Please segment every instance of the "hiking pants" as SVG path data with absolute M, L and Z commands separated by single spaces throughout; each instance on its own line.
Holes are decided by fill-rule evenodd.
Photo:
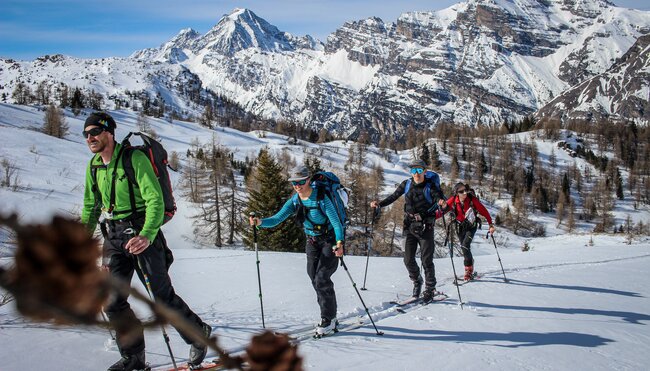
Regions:
M 317 300 L 320 307 L 321 318 L 332 319 L 336 317 L 337 307 L 336 297 L 333 283 L 331 277 L 338 267 L 338 259 L 332 250 L 332 248 L 336 243 L 333 235 L 329 234 L 324 236 L 307 236 L 307 240 L 305 249 L 307 258 L 307 271 L 317 296 Z
M 156 301 L 164 304 L 175 311 L 189 322 L 195 324 L 199 330 L 204 323 L 175 292 L 168 274 L 168 269 L 173 259 L 171 252 L 167 247 L 162 231 L 159 231 L 153 243 L 139 255 L 131 254 L 123 248 L 133 235 L 126 234 L 125 229 L 132 228 L 139 230 L 142 225 L 142 221 L 127 222 L 109 221 L 107 225 L 107 236 L 103 244 L 104 261 L 108 263 L 109 270 L 112 277 L 123 281 L 130 285 L 133 274 L 135 271 L 144 285 L 144 278 L 138 264 L 138 258 L 149 279 L 152 293 Z M 129 296 L 116 295 L 115 299 L 105 309 L 111 325 L 115 329 L 117 345 L 122 355 L 131 355 L 139 353 L 145 349 L 145 344 L 142 323 L 135 315 L 127 300 Z M 192 344 L 191 337 L 179 330 L 179 334 L 187 344 Z
M 416 260 L 416 253 L 419 244 L 421 251 L 421 259 L 425 277 L 424 281 L 426 289 L 433 289 L 436 285 L 435 268 L 433 263 L 434 247 L 434 228 L 432 223 L 426 223 L 423 231 L 419 234 L 411 231 L 410 228 L 405 228 L 406 236 L 404 250 L 404 262 L 410 278 L 414 283 L 420 279 L 420 269 Z
M 466 223 L 461 223 L 458 227 L 458 236 L 464 257 L 464 266 L 473 266 L 473 257 L 471 251 L 471 243 L 475 234 L 477 230 L 478 225 L 471 226 Z

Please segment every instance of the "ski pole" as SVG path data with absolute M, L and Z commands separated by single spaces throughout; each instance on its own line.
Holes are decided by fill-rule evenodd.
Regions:
M 502 271 L 504 279 L 504 282 L 508 283 L 508 279 L 506 277 L 504 269 L 502 263 L 497 247 L 493 234 L 491 235 L 490 235 L 489 231 L 486 235 L 486 239 L 488 239 L 488 236 L 491 236 L 492 238 L 493 243 L 497 254 L 498 260 L 500 264 Z
M 149 296 L 152 301 L 155 301 L 152 291 L 150 280 L 148 275 L 144 269 L 139 255 L 135 255 L 138 266 L 143 277 L 145 282 L 145 287 Z M 175 360 L 170 344 L 170 339 L 165 329 L 164 325 L 161 324 L 161 328 L 163 336 L 165 342 L 173 364 L 174 369 L 178 371 L 178 367 Z M 129 229 L 124 230 L 124 233 L 133 237 L 136 235 L 135 230 L 131 228 L 127 228 Z
M 447 230 L 447 234 L 445 242 L 449 241 L 449 245 L 450 257 L 452 265 L 452 268 L 454 276 L 454 285 L 456 286 L 460 304 L 462 311 L 463 309 L 463 303 L 462 298 L 460 292 L 459 285 L 457 280 L 457 276 L 453 259 L 453 235 L 451 235 L 451 231 L 453 223 L 453 220 L 447 227 L 446 221 L 443 214 L 442 220 Z
M 344 268 L 362 304 L 378 336 L 379 335 L 384 335 L 384 333 L 378 330 L 371 316 L 367 307 L 364 302 L 356 285 L 346 265 L 342 256 L 340 258 L 339 256 L 341 266 Z
M 363 286 L 360 290 L 367 290 L 365 286 L 366 286 L 366 280 L 367 276 L 369 259 L 372 246 L 375 219 L 379 212 L 379 208 L 374 208 L 373 206 L 372 210 L 371 223 L 370 231 L 369 233 L 366 225 L 367 243 L 367 257 L 365 270 L 364 277 L 364 281 Z
M 258 279 L 258 285 L 259 295 L 261 310 L 262 322 L 263 328 L 265 328 L 265 324 L 263 304 L 263 300 L 261 284 L 260 266 L 259 268 L 260 263 L 258 251 L 257 229 L 255 225 L 252 226 L 253 231 L 254 245 L 256 256 L 257 275 Z M 251 212 L 249 215 L 253 218 L 255 218 L 255 212 Z
M 105 344 L 106 348 L 112 348 L 117 345 L 116 340 L 116 338 L 111 329 L 110 325 L 107 326 L 108 333 L 109 331 L 110 338 Z M 103 320 L 107 323 L 109 323 L 109 321 L 102 307 L 101 313 Z

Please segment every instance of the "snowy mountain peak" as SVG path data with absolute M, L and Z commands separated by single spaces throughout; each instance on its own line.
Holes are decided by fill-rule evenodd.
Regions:
M 208 49 L 226 55 L 232 55 L 239 51 L 250 48 L 257 48 L 263 51 L 273 52 L 290 51 L 297 48 L 293 41 L 294 37 L 287 33 L 281 31 L 277 28 L 258 16 L 249 9 L 235 8 L 231 13 L 226 15 L 205 35 L 196 43 L 196 48 L 201 49 Z
M 198 32 L 191 28 L 187 28 L 183 29 L 172 39 L 169 41 L 176 41 L 189 40 L 197 38 L 200 34 Z
M 191 28 L 183 29 L 175 36 L 167 42 L 158 48 L 150 48 L 138 51 L 132 54 L 129 58 L 142 59 L 149 59 L 159 61 L 167 61 L 173 63 L 179 63 L 185 61 L 187 57 L 184 51 L 186 49 L 191 49 L 193 44 L 200 37 L 200 33 Z

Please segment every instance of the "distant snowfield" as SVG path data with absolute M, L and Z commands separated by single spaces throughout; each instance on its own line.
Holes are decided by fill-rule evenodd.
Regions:
M 307 340 L 299 345 L 307 370 L 450 370 L 469 369 L 492 370 L 645 370 L 650 360 L 650 275 L 646 274 L 650 259 L 650 238 L 625 243 L 624 236 L 593 235 L 593 246 L 589 246 L 590 234 L 567 235 L 550 215 L 535 215 L 533 219 L 546 225 L 549 238 L 525 239 L 499 229 L 495 236 L 506 244 L 498 248 L 510 283 L 505 284 L 493 245 L 484 239 L 486 230 L 478 231 L 473 247 L 477 270 L 484 274 L 481 280 L 460 287 L 465 309 L 460 308 L 449 257 L 435 260 L 439 289 L 447 293 L 451 299 L 401 314 L 389 306 L 389 301 L 408 296 L 412 288 L 401 258 L 370 258 L 364 299 L 384 337 L 376 335 L 347 276 L 341 267 L 334 277 L 340 320 L 349 321 L 360 315 L 367 323 L 361 328 L 319 340 Z M 71 132 L 65 139 L 54 139 L 34 130 L 42 125 L 43 112 L 31 107 L 0 104 L 0 159 L 8 159 L 18 167 L 21 188 L 17 193 L 0 187 L 0 213 L 17 212 L 24 221 L 48 221 L 53 214 L 77 215 L 80 209 L 85 167 L 90 155 L 80 134 L 85 117 L 67 117 Z M 262 331 L 255 254 L 238 245 L 229 250 L 202 249 L 187 240 L 193 234 L 191 205 L 179 197 L 179 213 L 163 229 L 177 260 L 169 270 L 176 290 L 200 316 L 212 326 L 222 345 L 231 350 L 241 349 L 253 335 Z M 103 348 L 109 332 L 98 328 L 55 327 L 24 320 L 11 304 L 0 306 L 0 370 L 104 370 L 120 356 Z M 266 327 L 290 332 L 315 323 L 320 319 L 315 295 L 305 271 L 305 254 L 261 252 L 260 261 Z M 254 156 L 265 146 L 276 152 L 288 150 L 298 163 L 312 150 L 326 167 L 339 168 L 346 162 L 348 145 L 341 143 L 289 145 L 285 136 L 267 133 L 261 139 L 255 132 L 245 133 L 226 128 L 206 129 L 191 123 L 148 119 L 168 150 L 184 155 L 193 138 L 207 144 L 214 134 L 219 142 L 234 151 L 237 159 Z M 411 151 L 402 151 L 387 160 L 370 146 L 367 164 L 379 163 L 385 170 L 385 192 L 405 178 Z M 171 363 L 159 329 L 146 332 L 148 362 L 158 366 Z M 629 213 L 635 221 L 650 221 L 647 206 L 635 211 L 631 200 L 617 201 L 614 213 L 618 225 Z M 574 160 L 550 142 L 535 140 L 542 160 L 547 161 L 554 150 L 560 167 L 571 165 Z M 137 116 L 133 112 L 115 111 L 118 140 L 135 127 Z M 345 258 L 357 287 L 362 287 L 366 258 L 349 256 Z M 186 357 L 189 348 L 171 328 L 172 347 L 179 360 Z M 7 248 L 0 245 L 0 265 L 11 264 Z M 136 304 L 136 311 L 143 319 L 151 315 L 143 305 Z M 493 214 L 507 200 L 486 205 Z M 519 250 L 525 240 L 532 249 L 528 253 Z M 579 225 L 578 233 L 590 230 L 594 225 Z M 462 267 L 462 258 L 454 259 L 459 274 Z M 522 141 L 529 140 L 530 133 L 518 134 Z M 591 166 L 578 158 L 578 166 Z M 449 164 L 449 157 L 441 154 L 442 160 Z M 177 183 L 181 174 L 173 174 Z M 142 284 L 133 282 L 142 291 Z
M 451 299 L 401 314 L 390 308 L 389 301 L 409 294 L 412 288 L 400 258 L 371 258 L 363 297 L 378 327 L 386 334 L 378 337 L 371 325 L 320 340 L 305 340 L 299 347 L 306 368 L 312 370 L 455 370 L 467 368 L 485 370 L 639 370 L 646 369 L 650 347 L 650 312 L 650 278 L 646 269 L 650 261 L 650 243 L 646 240 L 628 247 L 621 238 L 594 236 L 594 247 L 587 247 L 588 236 L 569 236 L 535 240 L 529 253 L 513 248 L 501 249 L 500 254 L 510 283 L 505 283 L 495 254 L 479 256 L 475 265 L 484 278 L 460 287 L 465 309 L 460 309 L 449 258 L 435 260 L 439 290 L 447 293 Z M 229 349 L 239 349 L 262 330 L 254 253 L 247 251 L 178 249 L 173 247 L 176 259 L 170 272 L 177 291 L 203 319 L 212 325 L 221 345 Z M 0 345 L 3 360 L 1 370 L 33 370 L 46 368 L 53 370 L 103 370 L 120 356 L 103 348 L 109 334 L 104 329 L 56 327 L 26 321 L 14 311 L 13 305 L 0 306 Z M 315 295 L 306 275 L 304 254 L 262 252 L 260 262 L 266 327 L 285 332 L 318 322 L 319 316 Z M 334 276 L 340 320 L 364 314 L 364 310 L 345 272 L 340 267 Z M 170 364 L 160 330 L 146 332 L 147 358 L 152 365 Z M 358 287 L 362 287 L 365 257 L 346 257 L 346 262 Z M 172 347 L 178 358 L 187 357 L 188 347 L 171 328 Z M 139 304 L 136 311 L 143 318 L 150 314 Z M 457 270 L 462 264 L 461 258 L 455 258 Z M 134 281 L 135 286 L 142 290 L 142 285 Z

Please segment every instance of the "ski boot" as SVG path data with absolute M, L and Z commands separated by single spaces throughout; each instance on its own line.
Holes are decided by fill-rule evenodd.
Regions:
M 204 359 L 207 353 L 207 346 L 200 344 L 192 344 L 190 349 L 188 365 L 189 365 L 191 369 L 200 367 L 200 366 Z M 207 340 L 210 336 L 212 330 L 210 325 L 203 323 L 202 330 L 203 335 Z
M 336 332 L 338 332 L 337 326 L 338 322 L 336 318 L 329 320 L 331 319 L 322 318 L 320 323 L 316 327 L 314 338 L 320 338 Z
M 417 298 L 420 296 L 423 282 L 422 278 L 421 277 L 416 281 L 414 283 L 412 297 Z
M 436 293 L 435 287 L 427 287 L 424 291 L 422 295 L 422 302 L 426 304 L 427 304 L 433 301 L 433 299 Z
M 473 266 L 465 266 L 465 272 L 464 279 L 465 281 L 469 281 L 473 279 L 474 277 Z
M 133 371 L 140 370 L 149 371 L 150 367 L 145 363 L 145 354 L 144 350 L 138 354 L 132 355 L 123 355 L 121 359 L 114 364 L 108 368 L 108 371 Z

